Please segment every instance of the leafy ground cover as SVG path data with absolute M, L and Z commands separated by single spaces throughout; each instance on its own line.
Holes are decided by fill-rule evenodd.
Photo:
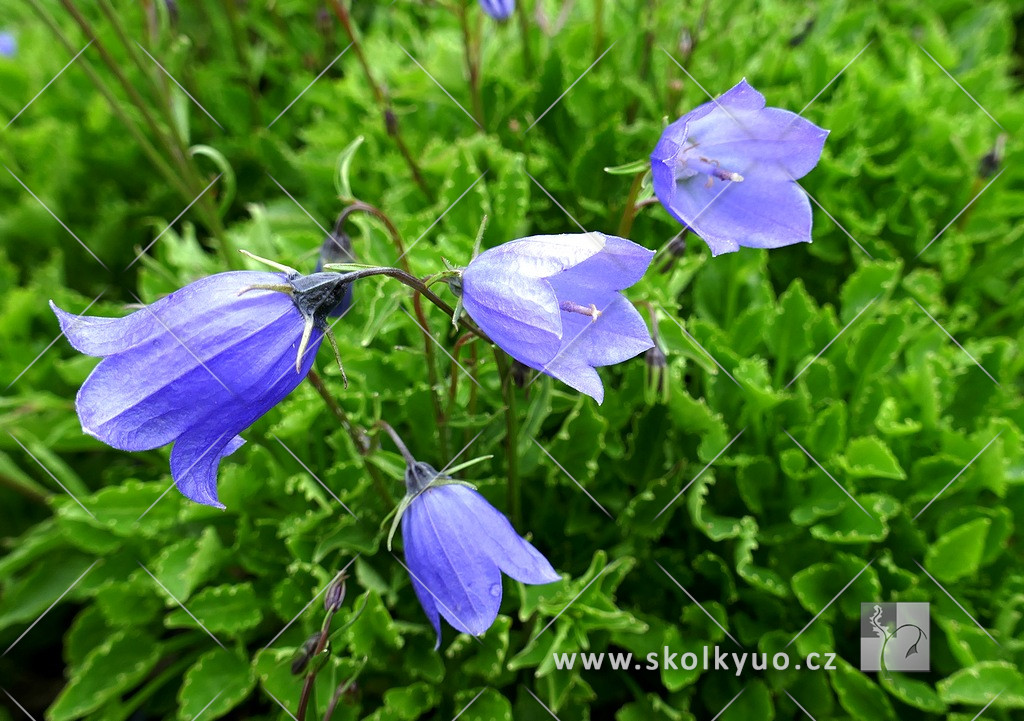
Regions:
M 358 672 L 332 718 L 593 719 L 933 719 L 1018 718 L 1024 705 L 1024 569 L 1017 522 L 1024 511 L 1024 412 L 1020 401 L 1024 180 L 1016 138 L 1024 118 L 1020 92 L 1020 2 L 783 3 L 526 2 L 522 17 L 496 24 L 473 3 L 357 3 L 350 16 L 338 3 L 30 3 L 0 10 L 0 25 L 16 35 L 16 54 L 0 58 L 4 172 L 0 172 L 0 528 L 4 537 L 0 568 L 0 718 L 286 718 L 297 711 L 303 678 L 290 672 L 295 654 L 323 622 L 322 594 L 340 569 L 348 567 L 347 593 L 316 683 L 312 714 L 322 718 L 335 690 Z M 361 280 L 337 332 L 348 388 L 325 350 L 317 362 L 335 409 L 305 383 L 245 434 L 247 442 L 220 470 L 221 511 L 188 502 L 172 489 L 166 451 L 116 452 L 82 433 L 72 401 L 96 361 L 71 351 L 46 304 L 113 317 L 213 272 L 253 266 L 237 248 L 309 271 L 339 212 L 356 198 L 384 210 L 403 238 L 407 266 L 418 276 L 468 262 L 484 215 L 486 247 L 530 234 L 595 230 L 623 234 L 659 253 L 649 274 L 628 292 L 656 329 L 665 365 L 641 357 L 601 372 L 608 392 L 602 406 L 545 376 L 504 394 L 495 358 L 479 341 L 461 343 L 448 318 L 382 279 Z M 665 124 L 745 77 L 769 99 L 831 131 L 820 165 L 801 182 L 815 203 L 814 244 L 712 257 L 698 237 L 670 244 L 680 228 L 658 204 L 644 204 L 643 176 L 604 171 L 648 156 Z M 417 457 L 440 468 L 455 457 L 493 456 L 464 473 L 564 575 L 562 583 L 534 587 L 506 581 L 503 615 L 479 642 L 446 628 L 439 652 L 397 553 L 385 549 L 389 514 L 403 494 L 401 458 L 372 429 L 380 418 L 397 428 Z M 557 669 L 555 652 L 696 653 L 716 644 L 731 651 L 836 653 L 835 670 Z M 861 603 L 930 602 L 930 672 L 885 674 L 860 671 Z M 346 227 L 360 262 L 394 264 L 399 251 L 379 219 L 356 213 Z

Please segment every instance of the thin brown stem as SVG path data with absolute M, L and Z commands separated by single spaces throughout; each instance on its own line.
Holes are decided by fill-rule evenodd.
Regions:
M 374 97 L 384 116 L 386 129 L 389 135 L 394 138 L 400 153 L 408 166 L 416 184 L 432 203 L 435 199 L 434 194 L 426 183 L 418 164 L 408 149 L 401 134 L 398 121 L 382 88 L 375 79 L 365 55 L 361 42 L 353 24 L 348 10 L 341 0 L 331 0 L 332 9 L 338 18 L 350 40 L 352 48 L 355 52 Z
M 617 234 L 621 237 L 628 238 L 636 215 L 637 208 L 636 203 L 636 199 L 642 185 L 644 173 L 637 173 L 634 178 L 629 191 L 620 221 Z
M 367 457 L 371 449 L 368 438 L 364 430 L 354 425 L 350 420 L 345 411 L 329 392 L 322 378 L 312 367 L 307 374 L 307 379 L 324 401 L 328 408 L 339 422 L 342 427 L 349 435 L 372 481 L 386 508 L 393 504 L 393 500 L 387 489 L 387 485 L 376 466 L 368 462 Z
M 460 4 L 457 9 L 462 33 L 464 49 L 464 56 L 470 89 L 474 117 L 481 132 L 484 132 L 484 113 L 481 93 L 480 80 L 479 43 L 474 41 L 470 26 L 468 5 Z
M 430 386 L 430 396 L 435 418 L 435 422 L 439 431 L 439 438 L 441 456 L 448 459 L 450 447 L 448 427 L 440 397 L 440 382 L 437 371 L 436 353 L 434 347 L 434 341 L 430 333 L 428 322 L 423 310 L 421 296 L 418 292 L 413 295 L 414 310 L 423 335 L 425 359 L 427 364 L 428 382 Z

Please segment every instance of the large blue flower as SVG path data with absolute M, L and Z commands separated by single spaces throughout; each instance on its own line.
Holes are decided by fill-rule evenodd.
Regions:
M 790 111 L 766 107 L 765 97 L 743 80 L 718 99 L 701 105 L 667 127 L 651 155 L 654 191 L 662 204 L 675 219 L 687 226 L 708 243 L 713 255 L 737 251 L 739 247 L 776 248 L 800 242 L 811 242 L 812 211 L 807 196 L 795 182 L 816 166 L 828 132 Z
M 632 305 L 619 291 L 636 283 L 648 268 L 654 253 L 626 239 L 595 233 L 534 236 L 508 242 L 478 255 L 461 273 L 462 301 L 467 313 L 500 348 L 522 363 L 558 379 L 602 403 L 604 388 L 595 367 L 622 362 L 652 347 L 652 340 L 642 318 Z
M 439 474 L 428 464 L 414 461 L 406 472 L 409 500 L 401 519 L 404 553 L 416 595 L 437 634 L 436 649 L 441 639 L 440 620 L 442 616 L 457 630 L 474 635 L 483 635 L 496 619 L 502 600 L 502 573 L 526 584 L 545 584 L 561 580 L 549 562 L 532 545 L 517 534 L 508 519 L 475 490 Z
M 171 473 L 180 491 L 194 501 L 223 508 L 217 498 L 216 479 L 219 462 L 245 442 L 237 435 L 290 393 L 309 371 L 323 336 L 323 314 L 337 303 L 344 291 L 335 274 L 300 275 L 237 270 L 203 278 L 123 318 L 75 316 L 50 303 L 69 342 L 82 353 L 103 357 L 77 394 L 76 407 L 84 431 L 115 448 L 138 452 L 174 443 L 170 458 Z

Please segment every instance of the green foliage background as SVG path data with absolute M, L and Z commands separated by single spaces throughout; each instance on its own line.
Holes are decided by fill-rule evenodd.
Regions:
M 0 648 L 0 719 L 21 718 L 17 704 L 46 719 L 285 718 L 296 709 L 302 680 L 289 672 L 292 654 L 322 622 L 321 590 L 353 558 L 340 628 L 317 683 L 316 716 L 365 656 L 366 668 L 334 719 L 453 718 L 499 719 L 588 719 L 711 719 L 742 690 L 720 719 L 972 719 L 1013 719 L 1024 713 L 1024 577 L 1020 525 L 1024 511 L 1024 413 L 1020 400 L 1024 181 L 1017 135 L 1021 126 L 1019 2 L 577 2 L 527 1 L 533 68 L 526 68 L 517 22 L 498 25 L 467 4 L 471 28 L 482 30 L 482 131 L 442 89 L 471 109 L 459 21 L 446 2 L 359 3 L 352 11 L 372 73 L 383 87 L 431 197 L 416 186 L 353 50 L 346 51 L 278 120 L 278 115 L 349 43 L 334 14 L 308 2 L 179 3 L 176 22 L 159 3 L 76 4 L 36 0 L 0 10 L 0 24 L 18 34 L 18 55 L 0 61 L 1 115 L 13 117 L 90 38 L 71 13 L 80 10 L 96 41 L 4 131 L 0 157 L 0 381 L 7 387 L 0 402 Z M 502 615 L 480 644 L 445 627 L 440 652 L 399 560 L 383 547 L 382 521 L 402 493 L 399 459 L 388 442 L 364 455 L 307 383 L 245 433 L 248 444 L 221 465 L 221 511 L 189 503 L 170 488 L 166 449 L 132 455 L 111 450 L 80 432 L 73 395 L 96 361 L 72 352 L 46 305 L 115 316 L 207 274 L 243 265 L 237 247 L 307 270 L 347 194 L 379 206 L 398 224 L 419 275 L 467 261 L 483 215 L 488 247 L 526 234 L 617 230 L 634 178 L 602 171 L 646 156 L 669 120 L 708 99 L 672 57 L 715 96 L 745 77 L 776 106 L 804 114 L 831 132 L 820 165 L 801 182 L 817 202 L 813 245 L 712 257 L 697 238 L 665 273 L 656 265 L 628 296 L 651 304 L 668 361 L 666 401 L 649 392 L 643 358 L 601 371 L 608 391 L 603 407 L 545 377 L 516 394 L 516 453 L 523 512 L 515 522 L 566 578 L 561 584 L 529 588 L 508 580 Z M 372 279 L 357 285 L 355 306 L 336 329 L 350 383 L 346 390 L 326 351 L 318 363 L 333 395 L 358 427 L 388 419 L 420 458 L 440 467 L 475 437 L 465 456 L 495 455 L 465 475 L 508 513 L 505 407 L 494 359 L 478 341 L 459 355 L 479 389 L 415 326 L 409 295 L 388 280 Z M 750 651 L 837 652 L 838 670 L 746 672 L 555 670 L 552 652 L 695 650 L 730 642 L 720 625 Z M 931 673 L 882 676 L 857 671 L 861 602 L 931 601 Z M 380 223 L 359 215 L 352 241 L 361 261 L 391 264 L 396 253 Z M 640 211 L 629 237 L 660 250 L 679 229 L 656 204 Z M 1002 130 L 1009 135 L 1000 175 L 960 217 L 956 216 L 988 182 L 977 169 Z M 135 65 L 138 39 L 224 127 L 215 125 L 145 57 Z M 456 340 L 444 315 L 428 306 L 430 331 L 448 351 Z M 211 191 L 122 272 L 219 172 Z M 162 174 L 131 125 L 173 172 Z M 141 103 L 102 60 L 101 46 Z M 338 158 L 361 136 L 346 172 Z M 388 479 L 383 498 L 368 468 Z M 943 66 L 978 100 L 983 110 L 943 72 Z M 113 271 L 101 268 L 69 230 Z

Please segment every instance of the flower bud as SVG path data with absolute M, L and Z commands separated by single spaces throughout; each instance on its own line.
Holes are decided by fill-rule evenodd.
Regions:
M 296 650 L 292 657 L 291 672 L 294 675 L 301 675 L 306 669 L 315 652 L 320 640 L 320 631 L 307 638 L 303 645 Z
M 1005 154 L 1005 148 L 1007 136 L 1004 132 L 998 136 L 995 144 L 990 152 L 983 156 L 979 163 L 978 170 L 979 177 L 983 179 L 989 179 L 997 173 L 1002 163 L 1003 158 Z
M 324 606 L 325 610 L 331 613 L 337 612 L 340 608 L 344 600 L 346 593 L 346 584 L 347 576 L 343 571 L 335 577 L 327 588 L 324 598 Z

